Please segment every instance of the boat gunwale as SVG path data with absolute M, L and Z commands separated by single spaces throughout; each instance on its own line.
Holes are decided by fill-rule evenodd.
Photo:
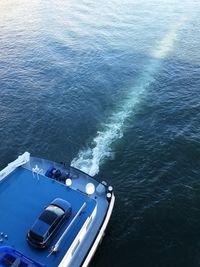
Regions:
M 113 191 L 112 194 L 108 208 L 101 225 L 99 230 L 92 244 L 91 245 L 90 249 L 89 249 L 87 254 L 81 265 L 83 267 L 87 267 L 91 261 L 103 238 L 105 234 L 106 229 L 110 220 L 113 211 L 115 200 L 115 195 Z

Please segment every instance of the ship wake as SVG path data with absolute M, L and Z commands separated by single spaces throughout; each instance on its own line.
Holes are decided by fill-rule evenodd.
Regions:
M 182 28 L 187 18 L 182 17 L 167 33 L 158 43 L 153 51 L 150 52 L 151 59 L 141 75 L 134 86 L 130 89 L 128 93 L 122 102 L 116 108 L 108 119 L 106 123 L 103 124 L 102 129 L 98 131 L 96 135 L 89 146 L 80 150 L 77 156 L 72 160 L 71 165 L 93 176 L 99 172 L 100 165 L 107 159 L 112 157 L 112 145 L 119 139 L 123 137 L 126 122 L 128 118 L 136 113 L 138 105 L 140 104 L 149 86 L 154 80 L 155 75 L 158 73 L 161 66 L 162 60 L 166 58 L 174 48 L 177 38 L 179 30 Z

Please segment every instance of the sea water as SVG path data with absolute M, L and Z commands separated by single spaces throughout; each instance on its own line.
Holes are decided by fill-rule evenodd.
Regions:
M 1 155 L 0 166 L 4 166 L 26 150 L 33 155 L 57 161 L 66 161 L 101 180 L 105 180 L 114 187 L 116 195 L 116 204 L 105 239 L 90 266 L 184 267 L 196 267 L 200 265 L 199 223 L 200 219 L 200 119 L 200 34 L 200 1 L 178 0 L 131 0 L 118 1 L 70 0 L 44 1 L 7 0 L 0 3 L 0 146 Z

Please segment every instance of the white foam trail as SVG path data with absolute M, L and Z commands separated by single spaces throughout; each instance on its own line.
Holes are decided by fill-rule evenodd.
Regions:
M 104 129 L 98 132 L 91 145 L 91 146 L 84 150 L 81 150 L 76 158 L 72 161 L 71 165 L 76 167 L 89 174 L 93 176 L 99 172 L 99 167 L 103 160 L 111 156 L 112 155 L 111 146 L 112 143 L 123 136 L 123 132 L 124 124 L 126 120 L 130 115 L 133 111 L 134 108 L 140 101 L 141 94 L 144 88 L 142 85 L 137 92 L 132 92 L 132 97 L 127 99 L 124 103 L 124 105 L 120 107 L 116 113 L 111 116 L 107 124 L 104 125 Z
M 183 25 L 186 19 L 182 18 L 164 37 L 159 43 L 156 49 L 150 53 L 153 59 L 150 63 L 145 69 L 143 73 L 135 86 L 130 89 L 129 93 L 126 98 L 123 102 L 111 116 L 108 121 L 104 126 L 103 130 L 97 132 L 97 134 L 92 143 L 87 149 L 80 150 L 77 156 L 71 163 L 71 165 L 93 176 L 99 172 L 99 167 L 103 162 L 107 158 L 111 157 L 112 155 L 111 145 L 117 140 L 121 138 L 123 134 L 125 122 L 136 110 L 137 105 L 140 103 L 142 98 L 145 94 L 146 90 L 151 83 L 154 79 L 154 76 L 158 69 L 162 58 L 163 59 L 166 58 L 169 53 L 173 49 L 175 42 L 177 38 L 177 34 L 179 30 Z
M 178 32 L 183 26 L 186 22 L 187 18 L 186 16 L 182 16 L 178 22 L 178 23 L 175 24 L 164 37 L 159 43 L 155 50 L 152 51 L 151 56 L 155 58 L 160 59 L 166 58 L 170 51 L 172 51 L 176 40 L 177 40 L 177 36 Z

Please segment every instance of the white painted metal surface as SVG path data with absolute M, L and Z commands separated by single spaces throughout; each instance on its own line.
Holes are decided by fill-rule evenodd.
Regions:
M 113 210 L 115 199 L 115 197 L 113 193 L 112 196 L 109 207 L 106 217 L 102 226 L 101 229 L 100 229 L 95 241 L 92 246 L 82 266 L 83 267 L 87 267 L 89 264 L 91 260 L 94 255 L 94 254 L 97 249 L 97 248 L 103 237 L 107 226 L 111 216 Z
M 30 158 L 30 154 L 29 152 L 25 152 L 25 153 L 21 155 L 14 161 L 8 164 L 8 166 L 4 168 L 4 169 L 0 171 L 0 181 L 2 180 L 18 167 L 21 166 L 26 163 L 29 162 Z

